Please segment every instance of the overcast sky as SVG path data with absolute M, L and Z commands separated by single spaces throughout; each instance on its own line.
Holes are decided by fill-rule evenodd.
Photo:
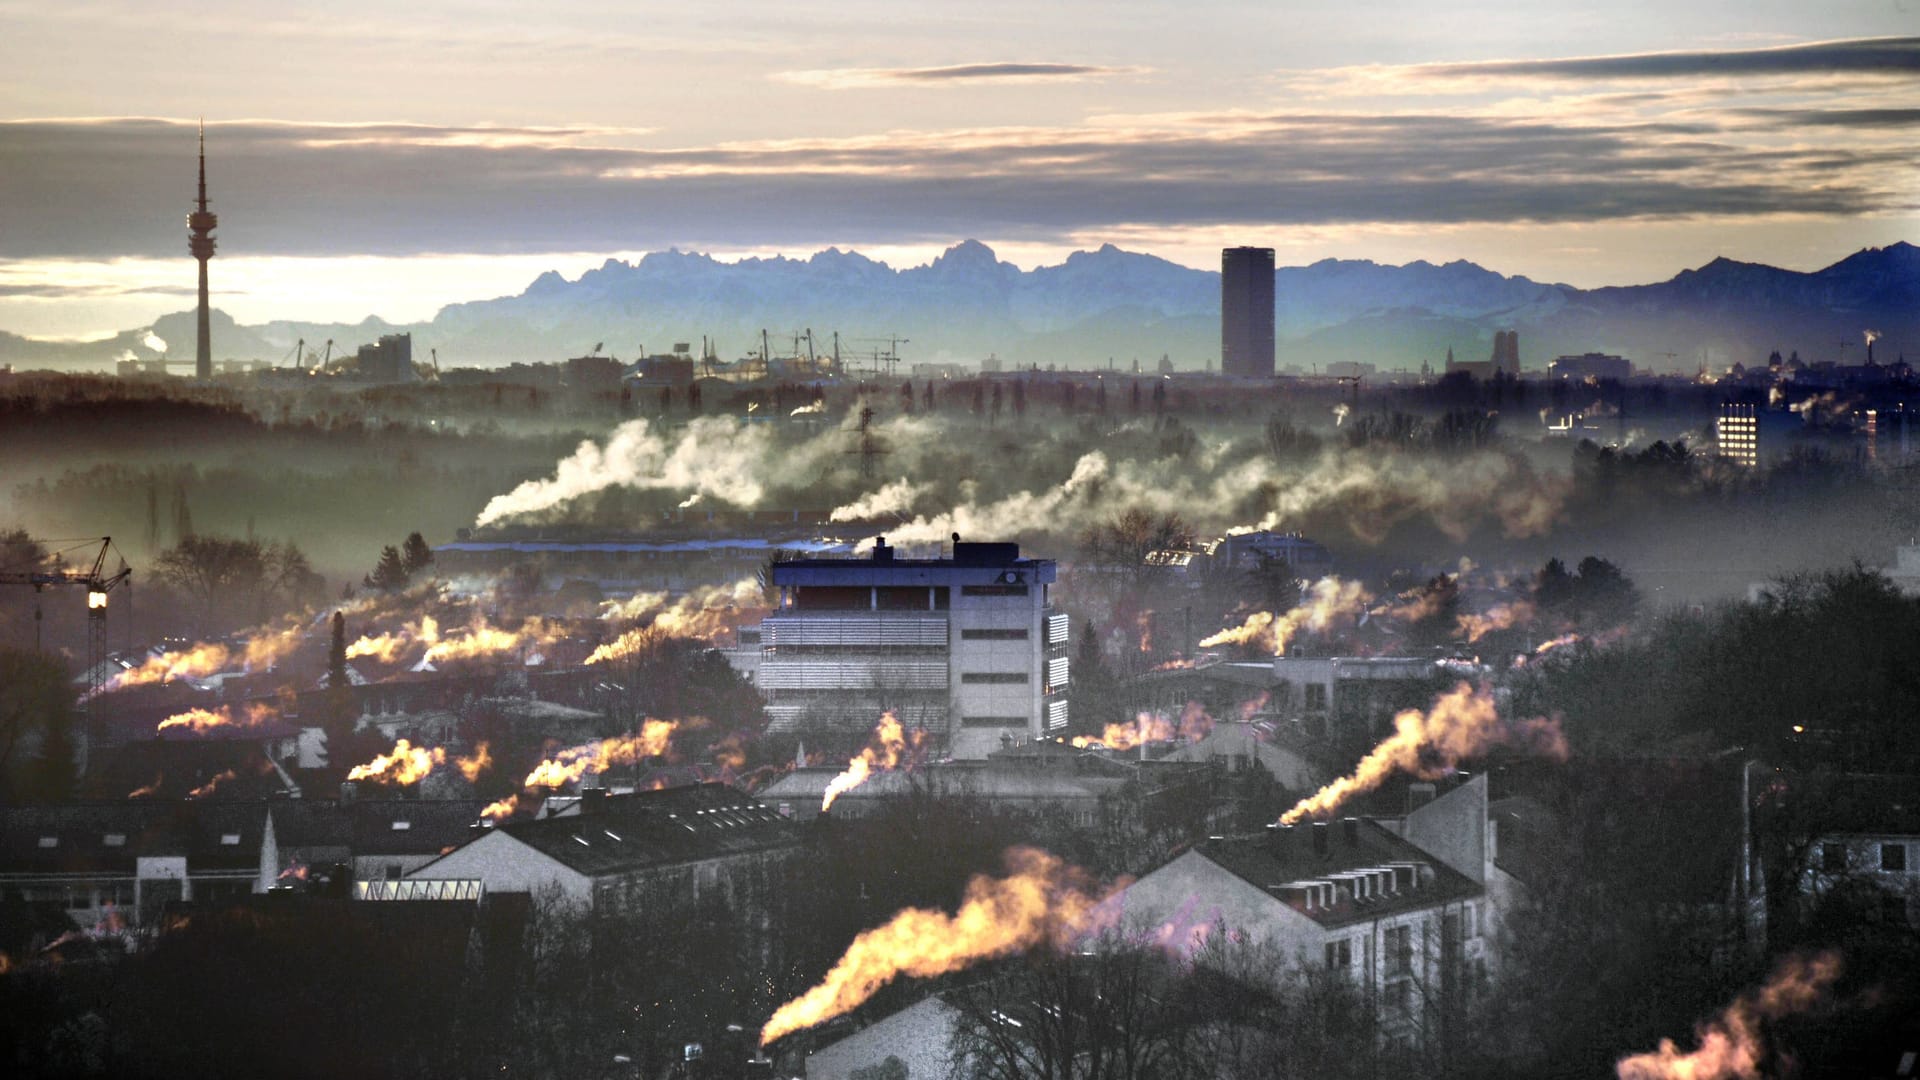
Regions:
M 213 269 L 217 304 L 241 318 L 422 319 L 447 302 L 515 291 L 547 267 L 573 275 L 605 258 L 678 245 L 728 256 L 850 247 L 908 266 L 969 237 L 1028 267 L 1107 242 L 1210 268 L 1223 244 L 1273 245 L 1284 265 L 1335 257 L 1477 261 L 1499 271 L 1587 286 L 1657 280 L 1721 254 L 1811 270 L 1862 246 L 1920 239 L 1920 38 L 1917 0 L 1586 4 L 1334 2 L 775 3 L 636 4 L 628 0 L 285 3 L 0 2 L 0 330 L 78 337 L 132 327 L 186 304 L 194 281 L 182 221 L 193 192 L 193 118 L 205 113 L 221 250 Z

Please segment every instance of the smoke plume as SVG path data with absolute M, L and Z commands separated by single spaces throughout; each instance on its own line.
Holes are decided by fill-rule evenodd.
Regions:
M 1376 789 L 1397 772 L 1435 780 L 1453 771 L 1459 763 L 1499 746 L 1516 746 L 1556 760 L 1564 760 L 1569 750 L 1556 720 L 1541 718 L 1504 723 L 1488 690 L 1462 682 L 1437 698 L 1430 710 L 1406 709 L 1394 717 L 1395 732 L 1362 759 L 1352 774 L 1335 780 L 1294 806 L 1280 818 L 1280 824 L 1293 824 L 1310 816 L 1329 814 L 1352 797 Z
M 616 766 L 633 764 L 650 757 L 663 757 L 669 754 L 673 735 L 680 726 L 678 721 L 645 719 L 639 734 L 614 737 L 566 749 L 541 762 L 526 778 L 523 784 L 524 789 L 557 789 L 580 780 L 589 772 L 598 774 Z
M 256 703 L 247 706 L 238 718 L 230 707 L 223 706 L 214 711 L 196 707 L 168 717 L 160 722 L 155 730 L 157 734 L 173 729 L 182 729 L 191 734 L 198 735 L 224 727 L 254 727 L 278 715 L 273 708 L 264 704 Z
M 984 960 L 1010 955 L 1044 944 L 1063 949 L 1094 928 L 1102 913 L 1101 901 L 1112 890 L 1097 891 L 1084 874 L 1045 851 L 1017 846 L 1006 854 L 1009 875 L 998 879 L 977 875 L 968 884 L 963 902 L 955 914 L 913 907 L 899 912 L 888 923 L 860 934 L 821 983 L 778 1009 L 762 1029 L 761 1045 L 844 1014 L 864 1003 L 885 985 L 902 976 L 925 978 L 957 971 Z
M 1274 655 L 1285 655 L 1290 642 L 1302 630 L 1323 634 L 1338 625 L 1354 623 L 1372 597 L 1360 583 L 1329 576 L 1315 582 L 1307 589 L 1300 605 L 1278 616 L 1270 612 L 1255 612 L 1240 627 L 1228 629 L 1199 641 L 1201 649 L 1223 645 L 1250 645 Z
M 1203 738 L 1212 731 L 1215 721 L 1198 702 L 1189 701 L 1177 719 L 1153 712 L 1140 712 L 1131 724 L 1107 724 L 1099 736 L 1076 736 L 1070 741 L 1074 747 L 1084 748 L 1097 744 L 1116 751 L 1130 750 L 1147 743 L 1165 741 L 1178 737 L 1196 740 Z
M 923 753 L 928 734 L 923 730 L 905 731 L 894 712 L 888 711 L 883 714 L 868 745 L 850 760 L 848 768 L 833 778 L 823 794 L 822 812 L 828 811 L 839 796 L 867 781 L 875 769 L 891 771 L 900 768 L 903 762 L 909 770 L 915 766 Z
M 1623 1057 L 1616 1064 L 1616 1080 L 1760 1080 L 1766 1067 L 1779 1059 L 1771 1050 L 1763 1032 L 1764 1022 L 1809 1010 L 1823 1000 L 1829 987 L 1840 976 L 1842 964 L 1838 952 L 1826 951 L 1810 957 L 1793 955 L 1782 962 L 1765 985 L 1740 997 L 1716 1017 L 1696 1026 L 1697 1049 L 1684 1053 L 1670 1040 L 1663 1040 L 1656 1051 Z

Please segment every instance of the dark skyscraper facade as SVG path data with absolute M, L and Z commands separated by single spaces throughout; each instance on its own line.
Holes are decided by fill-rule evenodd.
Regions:
M 1221 284 L 1222 372 L 1229 376 L 1271 378 L 1275 369 L 1274 320 L 1275 286 L 1273 249 L 1248 247 L 1223 249 Z
M 215 252 L 216 242 L 212 234 L 218 223 L 217 216 L 209 211 L 206 182 L 204 138 L 204 124 L 201 124 L 199 141 L 199 176 L 196 209 L 189 215 L 190 251 L 198 263 L 198 307 L 195 375 L 200 379 L 209 379 L 212 374 L 208 277 L 208 262 Z

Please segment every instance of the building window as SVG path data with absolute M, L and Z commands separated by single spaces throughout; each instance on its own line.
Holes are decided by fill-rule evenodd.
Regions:
M 1029 640 L 1029 629 L 1024 628 L 963 628 L 960 635 L 962 640 L 991 640 L 1022 641 Z
M 1029 586 L 1022 584 L 985 584 L 981 585 L 962 585 L 961 592 L 962 597 L 1024 597 L 1029 595 Z
M 121 847 L 125 845 L 126 839 L 126 835 L 117 833 L 108 833 L 103 836 L 103 845 L 109 847 Z
M 1385 934 L 1386 954 L 1389 976 L 1411 975 L 1412 969 L 1411 926 L 1388 927 Z
M 1343 938 L 1336 941 L 1328 942 L 1325 947 L 1326 963 L 1329 970 L 1344 971 L 1351 966 L 1351 939 Z
M 1324 710 L 1327 706 L 1327 689 L 1324 684 L 1308 683 L 1304 687 L 1305 708 L 1309 710 Z
M 968 684 L 988 684 L 1025 685 L 1030 682 L 1030 674 L 1025 672 L 968 672 L 961 675 L 961 682 Z
M 1464 908 L 1464 937 L 1471 938 L 1477 935 L 1476 920 L 1476 909 L 1474 905 L 1468 903 Z
M 56 848 L 58 845 L 58 838 L 54 836 L 43 836 L 38 839 L 38 847 L 43 849 Z
M 239 834 L 223 834 L 220 839 L 222 846 L 238 846 L 241 838 Z
M 1885 871 L 1903 871 L 1907 869 L 1906 847 L 1905 843 L 1882 843 L 1880 847 L 1881 861 L 1881 869 Z
M 1028 719 L 1023 716 L 970 716 L 962 716 L 961 723 L 963 727 L 1024 728 L 1028 725 Z
M 389 881 L 397 881 L 401 880 L 403 872 L 402 865 L 398 863 L 389 863 L 384 866 L 385 879 Z
M 1828 842 L 1821 845 L 1821 867 L 1824 872 L 1831 873 L 1843 873 L 1847 868 L 1847 851 L 1845 843 L 1833 842 Z

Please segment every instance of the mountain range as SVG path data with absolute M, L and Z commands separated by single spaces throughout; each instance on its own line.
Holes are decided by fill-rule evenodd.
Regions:
M 1000 260 L 987 245 L 969 239 L 925 265 L 899 270 L 855 252 L 829 248 L 804 259 L 750 258 L 730 263 L 676 250 L 648 254 L 635 263 L 611 260 L 573 280 L 549 270 L 516 295 L 447 305 L 428 322 L 396 326 L 372 317 L 355 325 L 280 321 L 244 327 L 215 311 L 216 357 L 285 358 L 296 340 L 335 342 L 336 356 L 385 333 L 412 332 L 418 360 L 437 348 L 442 364 L 487 365 L 559 359 L 588 352 L 598 341 L 623 358 L 709 337 L 722 358 L 758 351 L 764 327 L 775 355 L 787 355 L 800 331 L 812 327 L 816 351 L 829 351 L 837 328 L 843 356 L 866 357 L 897 333 L 903 361 L 950 360 L 971 364 L 991 354 L 1013 366 L 1154 366 L 1166 354 L 1179 369 L 1203 369 L 1219 356 L 1219 275 L 1108 245 L 1029 271 Z M 1275 270 L 1279 366 L 1310 370 L 1341 359 L 1373 363 L 1383 370 L 1440 366 L 1449 348 L 1461 359 L 1484 359 L 1497 329 L 1519 330 L 1523 367 L 1535 371 L 1560 354 L 1596 351 L 1625 355 L 1644 367 L 1685 371 L 1764 359 L 1771 350 L 1859 363 L 1864 331 L 1877 331 L 1876 359 L 1889 363 L 1911 345 L 1920 359 L 1920 247 L 1901 242 L 1863 251 L 1807 274 L 1721 258 L 1657 284 L 1587 289 L 1499 274 L 1470 262 L 1387 264 L 1333 259 Z M 126 354 L 150 358 L 149 331 L 181 350 L 193 339 L 193 313 L 181 312 L 101 342 L 49 343 L 0 332 L 0 361 L 21 366 L 96 367 Z

